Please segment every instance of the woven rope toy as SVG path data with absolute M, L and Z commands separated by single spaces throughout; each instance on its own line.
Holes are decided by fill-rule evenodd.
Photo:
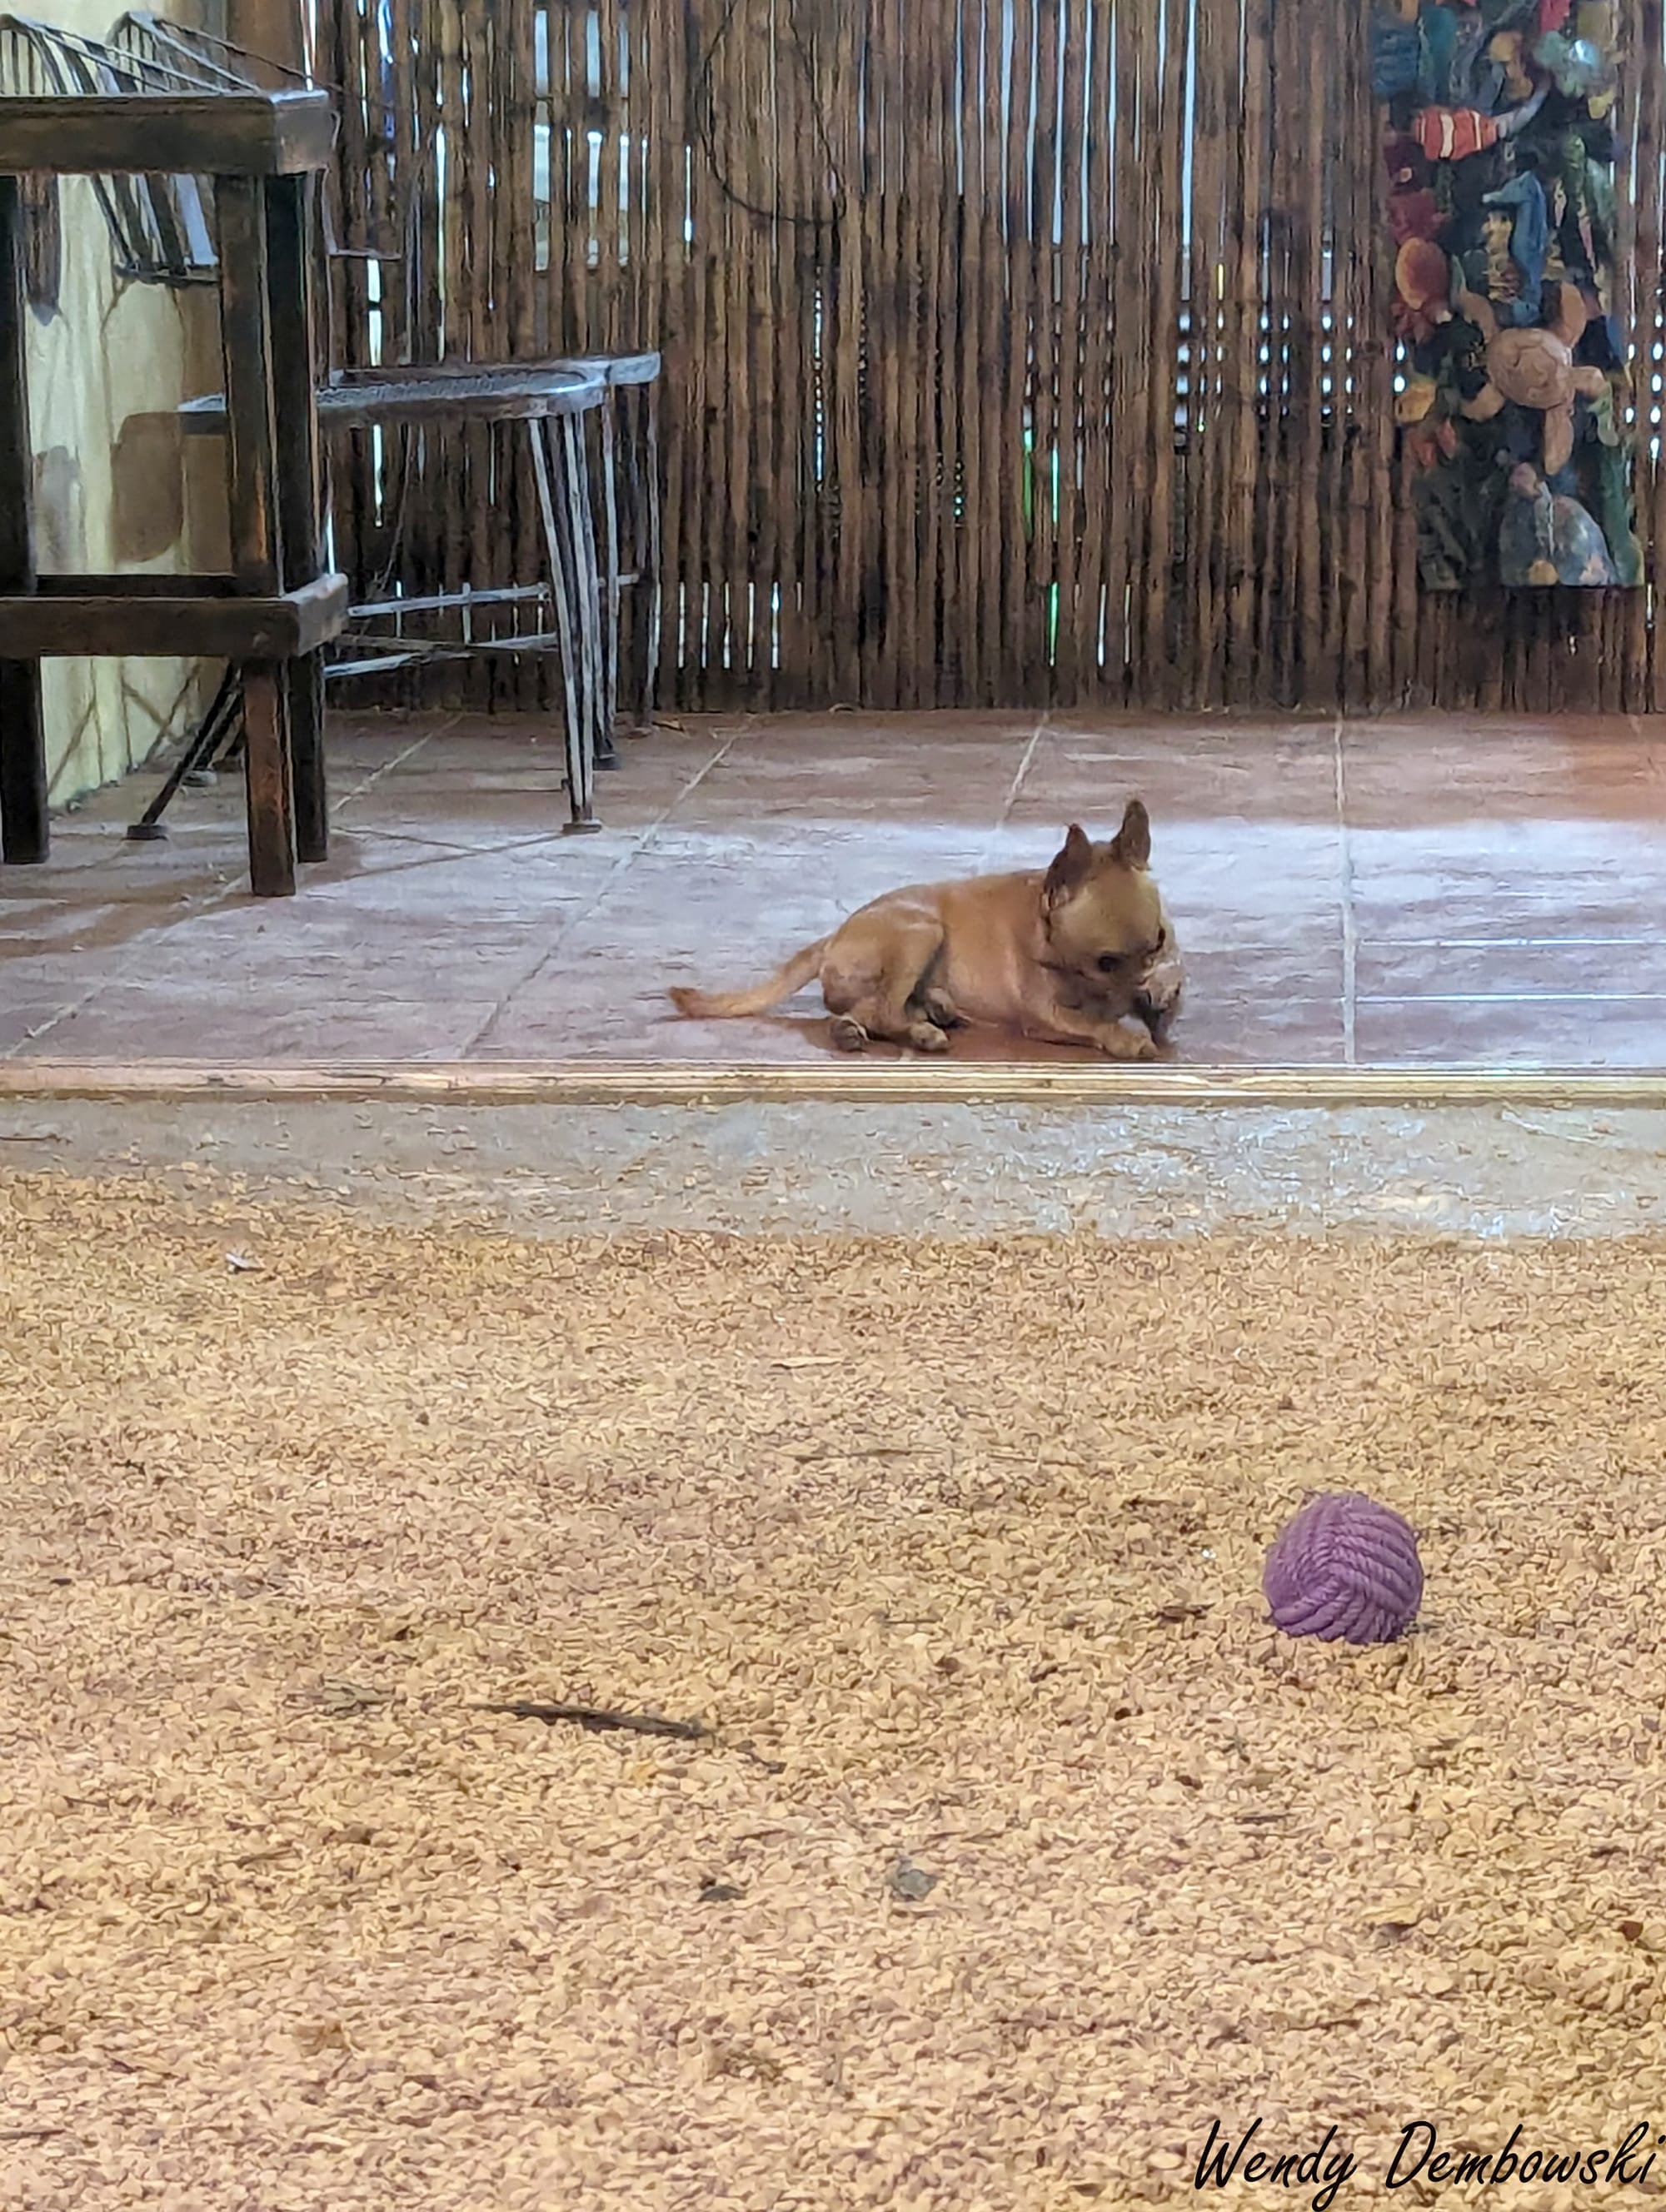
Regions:
M 1274 1624 L 1286 1634 L 1364 1644 L 1393 1642 L 1410 1626 L 1420 1603 L 1424 1581 L 1414 1531 L 1401 1516 L 1359 1492 L 1321 1494 L 1305 1504 L 1285 1527 L 1268 1550 L 1262 1585 Z

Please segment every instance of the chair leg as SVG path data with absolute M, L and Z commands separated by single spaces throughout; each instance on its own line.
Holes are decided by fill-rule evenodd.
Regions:
M 605 751 L 611 751 L 611 733 L 606 726 L 603 633 L 605 620 L 601 569 L 598 556 L 594 490 L 590 476 L 585 424 L 581 416 L 559 417 L 558 450 L 562 453 L 575 552 L 575 562 L 581 618 L 580 655 L 592 728 L 592 761 L 599 763 Z
M 599 641 L 601 653 L 601 682 L 597 749 L 598 767 L 611 769 L 620 765 L 613 738 L 617 716 L 621 611 L 619 507 L 617 459 L 617 442 L 615 395 L 610 392 L 599 409 L 601 464 L 602 605 Z
M 644 654 L 639 711 L 641 726 L 646 731 L 653 727 L 658 702 L 663 630 L 663 609 L 661 562 L 662 501 L 660 453 L 658 383 L 644 386 L 643 432 L 646 532 L 640 570 L 648 586 L 648 638 Z
M 526 424 L 544 532 L 547 565 L 559 641 L 564 699 L 567 776 L 569 801 L 569 835 L 599 830 L 593 804 L 593 709 L 585 688 L 581 638 L 585 624 L 569 491 L 569 470 L 564 463 L 552 470 L 550 447 L 556 444 L 556 425 L 536 418 Z
M 621 540 L 620 567 L 630 580 L 627 598 L 623 591 L 617 649 L 615 703 L 620 727 L 641 735 L 640 705 L 643 688 L 648 593 L 648 525 L 644 464 L 647 393 L 641 386 L 626 386 L 618 390 Z

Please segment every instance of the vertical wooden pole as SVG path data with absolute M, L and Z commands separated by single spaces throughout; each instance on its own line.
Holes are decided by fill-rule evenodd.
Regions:
M 1083 323 L 1081 379 L 1079 544 L 1077 574 L 1076 651 L 1073 688 L 1077 699 L 1097 699 L 1104 682 L 1100 646 L 1109 514 L 1118 501 L 1111 473 L 1112 306 L 1116 248 L 1112 236 L 1112 196 L 1116 164 L 1111 105 L 1114 19 L 1110 0 L 1090 0 L 1075 35 L 1089 42 L 1085 93 L 1079 115 L 1085 138 L 1085 200 L 1081 309 Z M 968 441 L 969 454 L 976 453 L 975 424 Z M 974 345 L 982 343 L 980 326 L 974 325 Z M 1112 635 L 1121 639 L 1120 609 Z M 1115 668 L 1120 684 L 1122 664 L 1119 657 Z
M 1151 210 L 1149 259 L 1154 269 L 1149 294 L 1148 381 L 1151 393 L 1147 433 L 1150 474 L 1147 483 L 1148 526 L 1143 588 L 1145 608 L 1140 642 L 1140 694 L 1142 700 L 1167 709 L 1177 704 L 1170 592 L 1175 565 L 1176 509 L 1174 469 L 1176 399 L 1178 380 L 1178 313 L 1185 119 L 1190 83 L 1186 10 L 1172 0 L 1167 9 L 1167 44 L 1160 65 L 1154 33 L 1142 61 L 1141 98 L 1146 204 Z
M 27 393 L 20 185 L 15 176 L 0 176 L 0 592 L 32 592 L 36 581 L 33 515 L 33 456 Z M 43 864 L 50 854 L 40 662 L 0 660 L 0 860 L 14 865 Z
M 1092 149 L 1108 125 L 1108 118 L 1087 111 L 1085 85 L 1089 64 L 1091 6 L 1068 6 L 1061 31 L 1063 124 L 1059 164 L 1061 215 L 1057 319 L 1060 392 L 1056 444 L 1060 455 L 1059 519 L 1056 535 L 1058 615 L 1054 654 L 1052 696 L 1061 704 L 1075 704 L 1083 695 L 1083 667 L 1095 665 L 1098 611 L 1097 589 L 1089 624 L 1082 582 L 1086 534 L 1081 491 L 1087 422 L 1097 404 L 1104 404 L 1086 382 L 1090 364 L 1100 357 L 1086 343 L 1085 322 L 1093 307 L 1085 286 L 1088 236 L 1085 172 L 1095 158 Z

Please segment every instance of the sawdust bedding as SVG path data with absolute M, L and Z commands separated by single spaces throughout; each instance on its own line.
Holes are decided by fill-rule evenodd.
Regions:
M 1666 1278 L 1658 1249 L 635 1243 L 526 1245 L 459 1231 L 419 1235 L 146 1188 L 15 1178 L 1 1186 L 0 2205 L 235 2211 L 735 2207 L 748 2212 L 1034 2212 L 1185 2201 L 1213 2118 L 1300 2151 L 1334 2125 L 1362 2161 L 1336 2201 L 1376 2197 L 1398 2130 L 1428 2118 L 1442 2145 L 1596 2147 L 1666 2112 L 1659 1811 Z M 1291 1646 L 1266 1626 L 1257 1586 L 1262 1546 L 1309 1486 L 1365 1486 L 1420 1527 L 1430 1586 L 1419 1634 L 1378 1653 Z M 549 1725 L 481 1707 L 552 1698 L 709 1724 L 699 1741 Z M 1510 2188 L 1483 2200 L 1529 2206 L 1619 2200 L 1586 2189 Z M 1482 2202 L 1418 2186 L 1389 2202 Z

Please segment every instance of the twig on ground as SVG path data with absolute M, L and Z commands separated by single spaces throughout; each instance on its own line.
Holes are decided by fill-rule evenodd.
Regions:
M 479 1705 L 476 1710 L 544 1722 L 550 1726 L 571 1723 L 590 1732 L 623 1731 L 645 1735 L 690 1741 L 709 1740 L 714 1733 L 702 1723 L 670 1720 L 656 1716 L 630 1713 L 569 1704 L 520 1700 Z
M 517 1700 L 509 1702 L 480 1704 L 475 1710 L 543 1722 L 547 1725 L 574 1724 L 593 1733 L 619 1731 L 649 1736 L 724 1744 L 765 1771 L 775 1774 L 784 1771 L 784 1763 L 762 1756 L 749 1744 L 722 1738 L 720 1732 L 702 1723 L 671 1720 L 659 1717 L 562 1703 Z

